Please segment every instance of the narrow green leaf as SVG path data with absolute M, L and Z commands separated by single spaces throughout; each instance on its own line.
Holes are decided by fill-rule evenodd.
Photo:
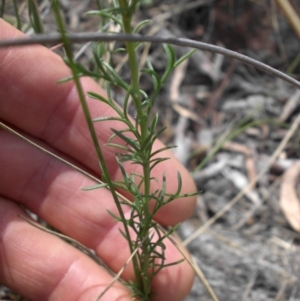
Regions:
M 120 19 L 112 15 L 112 12 L 116 10 L 113 9 L 108 9 L 104 10 L 91 11 L 84 13 L 87 15 L 97 15 L 97 16 L 105 18 L 110 19 L 114 22 L 122 26 L 122 23 Z
M 21 24 L 21 21 L 19 13 L 18 5 L 16 0 L 13 0 L 14 12 L 16 17 L 17 23 L 17 27 L 20 31 L 22 26 Z
M 29 16 L 31 24 L 36 34 L 39 34 L 44 33 L 43 23 L 42 22 L 38 5 L 36 0 L 29 0 L 28 3 Z
M 133 151 L 132 155 L 120 153 L 116 153 L 115 155 L 119 158 L 120 162 L 126 162 L 131 161 L 131 164 L 136 164 L 143 165 L 143 163 L 140 159 L 139 161 L 135 156 L 135 154 Z
M 123 220 L 118 216 L 113 213 L 109 210 L 106 211 L 115 219 L 115 220 L 119 222 Z
M 106 71 L 103 65 L 103 61 L 102 57 L 106 52 L 105 44 L 101 42 L 102 43 L 93 43 L 92 49 L 93 55 L 95 61 L 97 66 L 102 73 L 102 74 L 106 76 L 108 82 L 112 81 L 110 76 Z
M 1 2 L 0 17 L 3 18 L 5 9 L 6 0 L 2 0 Z
M 171 45 L 165 44 L 163 44 L 166 55 L 167 62 L 166 63 L 166 69 L 161 79 L 161 83 L 163 84 L 167 79 L 170 74 L 173 70 L 174 69 L 175 57 L 175 53 L 174 49 Z
M 92 44 L 92 51 L 94 55 L 94 58 L 99 60 L 100 63 L 100 60 L 105 53 L 106 51 L 106 46 L 104 42 L 95 42 L 93 43 Z
M 122 131 L 118 131 L 114 129 L 111 129 L 115 135 L 119 137 L 120 138 L 134 149 L 137 151 L 139 150 L 139 147 L 136 142 L 132 139 L 122 134 Z
M 136 25 L 137 26 L 133 29 L 132 33 L 134 34 L 137 33 L 144 27 L 152 22 L 151 20 L 145 20 L 143 21 L 142 21 Z
M 130 240 L 131 242 L 131 238 L 129 236 L 128 238 L 126 234 L 123 230 L 119 229 L 119 231 L 124 238 L 128 241 Z
M 144 142 L 142 146 L 141 145 L 141 150 L 145 152 L 152 149 L 152 146 L 156 139 L 165 131 L 166 127 L 164 127 L 160 129 L 160 130 L 155 133 L 150 132 L 147 138 Z M 151 158 L 151 155 L 150 156 Z
M 124 181 L 124 182 L 127 188 L 130 184 L 130 179 L 124 168 L 124 167 L 121 161 L 117 158 L 116 159 L 122 174 Z
M 124 116 L 128 121 L 128 108 L 129 104 L 130 94 L 131 93 L 127 92 L 125 97 L 123 107 L 123 112 Z
M 88 70 L 80 64 L 79 63 L 75 63 L 76 70 L 87 76 L 88 76 L 96 78 L 103 78 L 108 79 L 108 77 L 104 74 L 100 74 L 96 72 L 93 72 Z
M 150 157 L 152 157 L 158 154 L 159 153 L 164 151 L 167 150 L 174 148 L 176 148 L 176 146 L 174 145 L 170 145 L 172 146 L 167 146 L 159 149 L 156 151 L 152 153 L 151 153 Z
M 158 121 L 158 118 L 159 116 L 157 112 L 152 120 L 150 127 L 150 134 L 154 133 L 155 132 Z
M 87 191 L 103 188 L 108 188 L 108 184 L 106 183 L 100 183 L 102 184 L 97 184 L 90 186 L 82 188 L 83 191 Z
M 90 92 L 92 91 L 88 92 L 87 91 L 87 95 L 92 98 L 95 99 L 99 100 L 105 103 L 110 105 L 111 102 L 109 101 L 110 100 L 101 95 L 94 92 Z
M 162 181 L 162 187 L 159 193 L 159 194 L 158 198 L 163 200 L 165 195 L 166 189 L 166 175 L 164 171 Z
M 184 257 L 183 259 L 173 262 L 166 264 L 165 263 L 162 267 L 161 265 L 161 268 L 171 267 L 169 266 L 177 265 L 185 261 Z M 157 273 L 160 271 L 156 271 L 155 274 L 154 276 L 153 274 L 153 278 L 156 274 L 157 276 Z
M 164 127 L 162 128 L 155 133 L 152 138 L 153 142 L 168 128 L 166 127 Z
M 105 67 L 110 73 L 113 77 L 112 81 L 113 80 L 117 84 L 123 88 L 128 91 L 129 90 L 129 86 L 128 85 L 120 76 L 114 69 L 111 65 L 106 62 L 104 61 L 102 62 Z
M 155 166 L 164 161 L 166 161 L 170 159 L 171 158 L 166 157 L 168 158 L 157 158 L 153 160 L 150 161 L 150 170 L 152 171 Z M 153 162 L 155 163 L 152 163 Z
M 201 193 L 201 190 L 200 192 L 198 191 L 194 193 L 184 194 L 180 194 L 175 196 L 172 194 L 167 194 L 165 195 L 171 197 L 169 198 L 173 197 L 172 201 L 173 199 L 184 198 L 199 195 L 197 194 Z
M 128 129 L 121 130 L 118 132 L 125 133 L 131 133 L 131 129 L 130 128 L 126 128 Z M 114 137 L 118 136 L 114 133 L 114 134 L 111 135 Z M 110 142 L 112 139 L 109 139 Z
M 95 118 L 91 121 L 95 122 L 110 121 L 112 120 L 117 121 L 123 122 L 125 121 L 121 118 L 117 117 L 98 117 L 96 118 Z
M 112 107 L 115 112 L 117 112 L 120 117 L 124 119 L 123 111 L 121 110 L 119 106 L 117 106 L 115 102 L 113 100 L 111 96 L 111 85 L 112 84 L 108 83 L 106 91 L 107 95 L 108 98 L 110 102 L 110 106 Z
M 142 104 L 142 106 L 145 106 L 146 104 L 147 99 L 149 98 L 147 93 L 143 90 L 139 89 L 141 90 L 139 90 L 141 94 L 144 98 L 145 99 Z M 149 101 L 148 102 L 149 104 Z
M 178 185 L 176 193 L 173 195 L 179 195 L 181 191 L 182 187 L 182 180 L 180 172 L 177 172 L 177 177 Z
M 141 210 L 140 198 L 139 196 L 135 196 L 134 199 L 133 203 L 134 203 L 136 211 L 140 214 L 142 211 L 141 212 L 142 208 Z
M 74 80 L 74 76 L 72 74 L 71 76 L 65 77 L 58 80 L 57 83 L 60 84 L 65 83 L 69 81 Z M 80 76 L 79 74 L 78 76 Z
M 158 74 L 153 68 L 150 62 L 151 61 L 147 61 L 148 67 L 148 69 L 142 69 L 141 72 L 148 74 L 152 76 L 153 86 L 155 94 L 157 95 L 161 87 L 161 80 Z
M 126 48 L 119 48 L 115 49 L 112 53 L 114 54 L 119 53 L 126 53 L 127 52 Z
M 135 50 L 138 51 L 138 48 L 142 48 L 142 46 L 146 43 L 142 41 L 139 42 L 136 42 L 134 45 Z
M 175 68 L 179 65 L 184 61 L 192 56 L 196 51 L 196 49 L 193 49 L 191 50 L 180 58 L 174 63 L 174 68 Z
M 143 148 L 144 150 L 150 148 L 150 145 L 152 149 L 152 146 L 157 138 L 165 131 L 167 127 L 164 127 L 162 128 L 155 133 L 150 136 L 149 134 L 149 136 L 144 143 Z
M 122 150 L 129 152 L 131 152 L 132 154 L 133 150 L 125 146 L 115 143 L 106 143 L 105 146 L 116 148 Z

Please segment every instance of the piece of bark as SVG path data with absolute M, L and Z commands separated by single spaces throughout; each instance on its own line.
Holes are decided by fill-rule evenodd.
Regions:
M 286 170 L 283 176 L 281 187 L 280 196 L 280 205 L 283 212 L 286 218 L 290 225 L 295 231 L 300 232 L 300 202 L 297 196 L 296 191 L 296 185 L 300 172 L 300 161 L 297 161 L 290 167 Z

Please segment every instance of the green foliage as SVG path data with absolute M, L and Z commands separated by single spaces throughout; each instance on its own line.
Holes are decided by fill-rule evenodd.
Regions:
M 158 114 L 151 117 L 151 113 L 157 96 L 168 77 L 177 65 L 190 56 L 193 52 L 188 53 L 185 57 L 177 60 L 173 48 L 169 45 L 163 45 L 166 57 L 166 68 L 162 76 L 157 73 L 148 59 L 146 68 L 138 70 L 138 44 L 133 42 L 127 42 L 124 48 L 110 49 L 107 44 L 101 42 L 93 44 L 92 48 L 96 69 L 91 72 L 73 60 L 70 44 L 66 34 L 60 13 L 59 4 L 57 0 L 52 1 L 58 27 L 61 33 L 67 57 L 65 61 L 72 71 L 72 76 L 66 80 L 74 80 L 97 154 L 104 184 L 88 187 L 84 190 L 104 188 L 110 189 L 118 210 L 118 215 L 108 212 L 115 220 L 123 224 L 123 230 L 120 229 L 120 233 L 128 242 L 130 252 L 138 251 L 132 259 L 136 281 L 128 283 L 132 290 L 134 296 L 146 301 L 150 300 L 152 279 L 164 268 L 182 261 L 165 264 L 165 254 L 166 248 L 164 242 L 176 229 L 176 227 L 169 229 L 166 233 L 162 233 L 154 219 L 154 215 L 164 206 L 174 200 L 188 195 L 181 195 L 182 181 L 180 173 L 177 174 L 177 191 L 173 194 L 166 193 L 166 174 L 162 175 L 160 188 L 153 192 L 150 188 L 153 181 L 158 182 L 152 175 L 154 167 L 169 158 L 160 157 L 160 153 L 172 147 L 164 147 L 153 152 L 153 146 L 157 138 L 163 133 L 164 129 L 157 130 Z M 113 2 L 113 7 L 103 8 L 98 11 L 92 11 L 87 14 L 98 16 L 104 24 L 111 22 L 120 26 L 125 34 L 136 33 L 149 23 L 147 20 L 140 23 L 133 29 L 131 25 L 132 16 L 142 1 L 138 0 L 121 0 Z M 122 174 L 122 180 L 115 181 L 111 179 L 92 123 L 113 120 L 123 123 L 123 130 L 111 129 L 112 134 L 105 146 L 110 148 L 114 151 L 117 163 Z M 79 80 L 80 76 L 90 76 L 96 79 L 104 80 L 107 91 L 107 98 L 94 92 L 88 92 L 89 96 L 110 106 L 116 114 L 115 116 L 101 117 L 92 120 L 85 99 Z M 111 59 L 117 53 L 127 53 L 131 77 L 131 81 L 127 82 L 117 73 L 111 64 L 111 60 L 107 60 L 107 53 Z M 131 214 L 129 218 L 125 218 L 122 208 L 123 203 L 118 199 L 116 192 L 119 188 L 132 194 L 133 203 L 125 204 L 131 208 Z M 110 91 L 112 86 L 117 86 L 125 91 L 124 105 L 121 109 L 113 100 Z M 152 78 L 153 86 L 153 91 L 150 95 L 141 90 L 139 80 L 141 72 Z M 125 161 L 140 166 L 141 173 L 128 173 L 124 166 Z M 137 114 L 134 119 L 129 116 L 128 111 L 132 99 Z
M 39 34 L 44 32 L 43 24 L 41 19 L 38 7 L 36 0 L 29 0 L 28 2 L 28 6 L 29 14 L 31 25 L 32 25 L 35 32 L 35 33 Z
M 21 29 L 21 22 L 19 13 L 17 1 L 15 0 L 13 0 L 13 2 L 14 10 L 17 22 L 17 27 L 20 31 Z M 4 4 L 3 5 L 4 7 Z
M 3 18 L 5 9 L 5 5 L 6 1 L 5 0 L 1 0 L 0 16 L 2 18 Z

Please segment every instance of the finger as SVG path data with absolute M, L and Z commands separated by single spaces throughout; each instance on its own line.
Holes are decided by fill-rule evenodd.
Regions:
M 115 222 L 107 212 L 109 210 L 118 216 L 116 207 L 109 191 L 104 189 L 85 192 L 80 189 L 95 184 L 89 179 L 54 158 L 43 153 L 17 138 L 5 132 L 0 132 L 0 165 L 2 169 L 2 173 L 6 175 L 0 182 L 0 194 L 19 202 L 63 233 L 74 238 L 95 251 L 110 268 L 116 272 L 124 265 L 130 255 L 126 240 L 120 234 L 121 224 Z M 169 298 L 161 300 L 180 300 L 189 292 L 193 279 L 193 272 L 186 262 L 164 269 L 156 278 L 153 285 L 158 298 L 169 295 Z M 165 256 L 170 264 L 183 258 L 170 241 L 165 241 L 167 249 Z M 123 274 L 123 278 L 134 280 L 132 268 L 128 267 Z M 123 206 L 126 215 L 130 207 Z
M 99 173 L 98 163 L 86 124 L 73 83 L 69 82 L 65 84 L 56 85 L 56 81 L 67 76 L 71 73 L 59 57 L 46 48 L 39 46 L 18 48 L 6 49 L 0 49 L 0 79 L 1 105 L 0 118 L 8 122 L 51 145 L 82 163 L 95 172 Z M 163 171 L 167 174 L 167 192 L 173 192 L 177 190 L 177 170 L 181 173 L 183 182 L 182 193 L 190 193 L 195 191 L 195 186 L 190 176 L 183 166 L 176 160 L 171 152 L 166 151 L 158 155 L 162 157 L 168 157 L 172 160 L 163 162 L 154 168 L 152 176 L 156 177 L 158 181 L 152 181 L 151 190 L 155 191 L 161 188 Z M 158 221 L 167 224 L 175 224 L 187 218 L 193 210 L 196 198 L 190 197 L 183 200 L 177 200 L 162 208 L 157 217 Z M 121 179 L 122 176 L 115 159 L 115 155 L 110 148 L 103 147 L 104 156 L 112 179 Z M 106 122 L 96 125 L 101 147 L 106 142 L 111 134 L 110 128 L 121 129 L 123 124 Z M 115 115 L 111 109 L 103 103 L 88 99 L 90 109 L 94 117 Z M 10 38 L 23 37 L 22 34 L 0 19 L 0 38 L 5 39 Z M 81 80 L 85 91 L 93 91 L 100 94 L 104 93 L 95 82 L 90 79 L 85 78 Z M 141 171 L 138 165 L 126 164 L 128 173 Z M 158 140 L 153 147 L 153 152 L 163 146 Z
M 105 289 L 110 282 L 112 278 L 108 273 L 89 258 L 80 252 L 56 237 L 47 233 L 41 231 L 33 227 L 17 216 L 25 213 L 16 205 L 2 198 L 0 198 L 0 271 L 0 282 L 29 299 L 35 301 L 45 300 L 58 301 L 64 300 L 73 301 L 93 301 Z M 129 291 L 118 282 L 103 296 L 101 300 L 116 301 L 127 301 L 131 300 Z

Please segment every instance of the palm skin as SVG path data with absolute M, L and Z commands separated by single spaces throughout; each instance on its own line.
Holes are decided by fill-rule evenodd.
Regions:
M 107 210 L 117 212 L 113 199 L 105 189 L 83 192 L 81 188 L 91 185 L 92 181 L 79 172 L 3 130 L 0 130 L 0 164 L 1 168 L 0 189 L 0 282 L 31 300 L 80 300 L 93 301 L 111 280 L 111 276 L 88 257 L 60 239 L 33 227 L 18 216 L 25 214 L 20 205 L 24 206 L 63 233 L 77 240 L 86 246 L 95 250 L 98 256 L 113 270 L 117 272 L 129 257 L 127 242 L 119 235 L 119 225 L 107 214 Z M 56 81 L 71 74 L 60 57 L 47 48 L 40 46 L 0 49 L 0 119 L 53 152 L 97 175 L 99 172 L 97 160 L 73 82 L 57 85 Z M 178 301 L 183 299 L 190 289 L 195 274 L 187 263 L 183 263 L 163 269 L 154 280 L 153 289 L 156 293 L 153 299 L 158 301 L 167 300 Z M 166 151 L 163 156 L 172 158 L 160 164 L 153 170 L 153 175 L 160 179 L 163 172 L 166 172 L 169 193 L 177 189 L 177 170 L 181 173 L 183 181 L 183 193 L 194 193 L 195 187 L 189 174 L 170 152 Z M 190 215 L 194 208 L 195 198 L 191 197 L 172 202 L 157 213 L 156 220 L 164 225 L 172 225 L 184 220 Z M 130 300 L 130 293 L 121 283 L 116 283 L 101 300 Z M 122 125 L 115 122 L 107 122 L 96 126 L 100 144 L 104 145 L 111 133 L 110 128 L 122 129 Z M 121 179 L 121 173 L 110 149 L 105 149 L 104 154 L 112 179 Z M 110 108 L 99 102 L 88 99 L 89 106 L 93 116 L 110 116 L 114 114 Z M 0 19 L 0 39 L 23 37 L 22 33 Z M 181 253 L 167 240 L 167 262 L 173 262 L 182 258 Z M 104 95 L 104 91 L 91 79 L 83 77 L 82 82 L 85 91 L 92 91 Z M 129 266 L 123 274 L 123 278 L 133 280 L 133 269 Z M 136 170 L 136 166 L 128 165 L 128 172 Z M 153 183 L 153 191 L 160 187 L 160 183 Z M 163 145 L 157 140 L 154 151 Z

